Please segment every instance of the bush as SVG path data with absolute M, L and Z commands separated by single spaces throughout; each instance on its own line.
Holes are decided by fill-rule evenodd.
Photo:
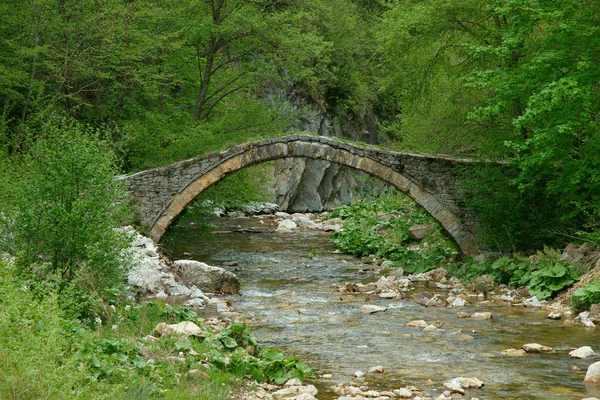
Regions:
M 515 287 L 529 286 L 531 295 L 535 295 L 538 299 L 543 300 L 554 297 L 557 293 L 573 284 L 577 280 L 578 274 L 575 266 L 569 264 L 563 261 L 550 261 L 540 260 L 536 266 L 531 264 L 527 258 L 523 257 L 510 258 L 504 257 L 497 260 L 491 265 L 490 274 L 495 280 Z
M 574 311 L 578 313 L 590 309 L 591 305 L 600 303 L 600 280 L 596 280 L 590 283 L 589 283 L 578 289 L 573 293 L 572 298 L 572 306 Z
M 463 183 L 470 194 L 464 199 L 468 206 L 474 209 L 483 225 L 482 236 L 483 245 L 488 248 L 510 253 L 519 251 L 528 252 L 542 248 L 543 245 L 562 246 L 565 238 L 552 233 L 572 229 L 577 227 L 561 216 L 566 215 L 567 211 L 559 207 L 556 198 L 548 196 L 544 187 L 538 184 L 525 188 L 520 188 L 516 183 L 519 171 L 516 167 L 489 165 L 482 163 L 479 168 L 474 168 L 463 172 Z
M 73 398 L 77 393 L 77 387 L 91 387 L 86 374 L 80 370 L 79 364 L 69 352 L 70 343 L 65 329 L 68 325 L 58 304 L 56 293 L 49 292 L 43 299 L 37 299 L 34 294 L 16 275 L 16 266 L 0 261 L 0 333 L 0 356 L 2 363 L 0 370 L 0 398 L 6 399 Z
M 398 193 L 391 193 L 372 199 L 364 199 L 350 206 L 343 206 L 334 210 L 329 216 L 343 218 L 343 230 L 332 235 L 331 239 L 336 246 L 349 253 L 360 256 L 374 254 L 402 264 L 407 272 L 414 273 L 422 272 L 437 267 L 439 263 L 447 262 L 455 257 L 458 253 L 457 247 L 445 234 L 426 211 L 417 205 L 405 195 Z M 408 235 L 409 228 L 418 224 L 432 224 L 435 231 L 424 240 L 428 245 L 419 245 L 417 250 L 408 248 L 418 243 Z
M 76 305 L 87 304 L 86 298 L 107 296 L 114 286 L 121 283 L 125 276 L 127 260 L 123 256 L 123 251 L 128 245 L 128 238 L 117 229 L 126 216 L 126 209 L 123 203 L 124 191 L 114 179 L 116 171 L 116 159 L 107 143 L 99 138 L 98 132 L 74 123 L 61 122 L 61 126 L 57 123 L 49 127 L 32 146 L 23 163 L 28 174 L 17 186 L 16 211 L 12 217 L 7 219 L 10 223 L 7 230 L 14 234 L 10 247 L 17 257 L 34 289 L 50 283 L 58 286 L 62 295 L 69 293 L 74 296 L 69 303 Z M 84 308 L 74 311 L 80 317 L 85 317 L 88 310 Z

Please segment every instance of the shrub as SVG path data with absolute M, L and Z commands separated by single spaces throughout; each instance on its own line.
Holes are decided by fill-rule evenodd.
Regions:
M 336 246 L 349 253 L 359 256 L 373 254 L 402 264 L 407 272 L 414 273 L 423 272 L 451 259 L 458 253 L 456 246 L 444 233 L 427 212 L 402 193 L 391 193 L 372 199 L 364 199 L 350 206 L 345 206 L 335 209 L 329 216 L 343 218 L 343 230 L 332 235 L 331 239 Z M 416 243 L 408 234 L 409 228 L 418 224 L 431 224 L 435 227 L 434 232 L 425 239 L 427 246 L 419 246 L 418 250 L 408 248 Z
M 78 362 L 69 353 L 70 344 L 65 327 L 68 325 L 58 304 L 56 293 L 50 292 L 42 299 L 38 299 L 26 285 L 16 275 L 16 265 L 0 261 L 0 333 L 0 356 L 2 363 L 0 370 L 0 399 L 33 399 L 46 398 L 61 399 L 75 397 L 79 387 L 93 387 L 92 382 L 87 381 L 87 375 L 80 370 Z
M 528 285 L 530 288 L 530 293 L 539 299 L 543 300 L 554 297 L 555 294 L 568 287 L 576 281 L 578 276 L 575 266 L 569 264 L 563 261 L 550 261 L 540 260 L 536 266 L 531 264 L 527 258 L 522 257 L 509 258 L 505 257 L 497 260 L 491 265 L 490 275 L 496 280 L 503 283 L 519 287 Z
M 112 288 L 123 280 L 127 263 L 122 251 L 129 244 L 125 234 L 116 229 L 127 215 L 123 201 L 124 191 L 114 179 L 116 169 L 116 159 L 107 142 L 100 139 L 98 132 L 84 127 L 78 124 L 61 121 L 62 125 L 55 123 L 32 145 L 30 153 L 23 158 L 28 174 L 16 188 L 18 195 L 16 201 L 17 210 L 8 229 L 14 233 L 12 247 L 31 282 L 33 288 L 44 282 L 55 282 L 61 290 L 61 296 L 68 292 L 76 297 L 68 303 L 75 305 L 85 303 L 85 298 L 91 295 L 106 296 Z M 85 318 L 85 306 L 83 310 L 74 311 Z
M 590 309 L 591 305 L 600 303 L 600 280 L 596 280 L 591 282 L 576 290 L 572 295 L 572 306 L 575 312 L 581 312 Z

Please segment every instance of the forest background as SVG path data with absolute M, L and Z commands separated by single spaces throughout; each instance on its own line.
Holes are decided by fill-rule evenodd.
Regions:
M 395 149 L 506 160 L 515 167 L 508 175 L 480 171 L 478 204 L 492 246 L 512 250 L 539 248 L 542 243 L 560 241 L 578 232 L 592 232 L 598 228 L 600 195 L 598 109 L 600 5 L 593 1 L 577 0 L 400 1 L 384 0 L 226 0 L 136 1 L 109 0 L 5 1 L 0 5 L 2 45 L 0 51 L 0 151 L 4 181 L 14 181 L 9 174 L 27 175 L 20 161 L 53 126 L 75 122 L 93 128 L 118 156 L 120 172 L 130 172 L 165 164 L 258 138 L 284 134 L 301 111 L 288 104 L 292 93 L 336 115 L 350 115 L 360 119 L 370 112 L 377 121 L 379 144 Z M 11 204 L 12 190 L 0 193 L 2 204 Z

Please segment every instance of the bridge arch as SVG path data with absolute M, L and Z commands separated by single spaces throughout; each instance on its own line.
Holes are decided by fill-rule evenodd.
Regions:
M 140 206 L 151 210 L 142 210 L 142 222 L 150 228 L 150 235 L 157 243 L 181 212 L 201 193 L 227 176 L 249 166 L 273 160 L 292 157 L 300 157 L 324 160 L 361 171 L 390 184 L 407 195 L 426 210 L 453 238 L 465 255 L 476 255 L 478 251 L 473 234 L 467 230 L 460 218 L 452 212 L 433 194 L 425 189 L 417 182 L 401 172 L 404 168 L 392 155 L 405 153 L 394 153 L 364 148 L 343 143 L 327 138 L 302 135 L 283 137 L 239 145 L 220 153 L 216 153 L 177 163 L 172 166 L 146 171 L 123 178 L 129 181 L 129 193 Z M 156 201 L 151 199 L 153 190 L 156 195 L 164 199 Z M 144 196 L 138 192 L 150 192 Z M 165 196 L 164 192 L 166 187 L 169 193 Z M 432 162 L 424 160 L 425 165 Z

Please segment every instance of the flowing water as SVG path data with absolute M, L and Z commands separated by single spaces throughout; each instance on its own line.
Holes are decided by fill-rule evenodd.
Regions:
M 350 282 L 367 282 L 377 280 L 359 271 L 365 266 L 352 256 L 335 253 L 327 233 L 305 230 L 287 234 L 267 233 L 217 233 L 212 240 L 200 234 L 198 220 L 187 218 L 171 228 L 165 246 L 174 259 L 193 259 L 219 266 L 224 263 L 237 262 L 237 266 L 227 268 L 237 274 L 242 284 L 241 295 L 227 297 L 235 311 L 252 318 L 252 329 L 262 347 L 275 347 L 300 358 L 312 367 L 318 377 L 310 382 L 319 388 L 319 399 L 337 399 L 331 388 L 336 383 L 350 381 L 357 370 L 366 372 L 370 366 L 383 365 L 385 374 L 366 374 L 365 380 L 373 390 L 388 390 L 413 385 L 436 398 L 443 381 L 459 376 L 476 377 L 486 383 L 483 388 L 467 392 L 466 398 L 493 399 L 579 399 L 600 395 L 596 388 L 584 385 L 583 380 L 587 366 L 598 359 L 575 360 L 567 356 L 570 347 L 591 346 L 597 351 L 600 337 L 596 332 L 579 326 L 563 327 L 561 321 L 546 320 L 546 312 L 525 308 L 474 304 L 460 309 L 423 307 L 410 298 L 399 300 L 387 300 L 361 295 L 353 302 L 341 302 L 340 295 L 329 285 Z M 554 347 L 557 353 L 512 357 L 502 356 L 501 351 L 508 348 L 519 348 L 524 344 L 534 342 Z M 222 230 L 229 230 L 237 226 L 264 228 L 259 218 L 215 218 L 212 222 Z M 493 320 L 479 321 L 457 318 L 457 311 L 473 312 L 488 311 L 493 313 Z M 434 333 L 404 326 L 408 321 L 421 319 L 442 328 Z M 387 305 L 388 311 L 371 315 L 361 314 L 360 307 L 365 304 Z M 321 378 L 322 374 L 331 374 L 332 378 Z

